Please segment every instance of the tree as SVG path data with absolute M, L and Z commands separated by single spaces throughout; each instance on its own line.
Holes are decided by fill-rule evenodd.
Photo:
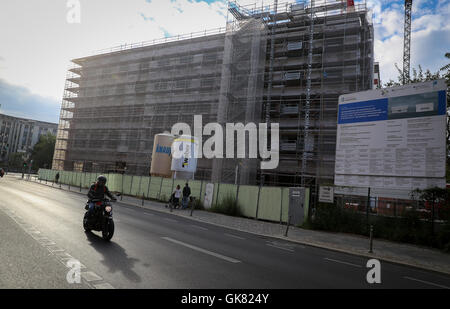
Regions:
M 22 169 L 24 160 L 24 153 L 21 153 L 17 152 L 15 153 L 11 153 L 8 158 L 8 165 L 9 169 Z
M 435 210 L 439 210 L 441 219 L 449 220 L 449 213 L 450 193 L 449 189 L 435 187 L 422 190 L 418 189 L 411 191 L 410 195 L 413 200 L 417 199 L 428 204 L 431 209 L 431 215 L 430 219 L 431 223 L 431 229 L 432 235 L 434 232 L 434 220 L 436 219 Z
M 31 153 L 31 160 L 33 160 L 33 166 L 32 164 L 33 169 L 42 168 L 46 166 L 51 166 L 52 161 L 56 142 L 56 137 L 50 133 L 45 134 L 47 135 L 41 135 L 38 143 L 34 147 Z

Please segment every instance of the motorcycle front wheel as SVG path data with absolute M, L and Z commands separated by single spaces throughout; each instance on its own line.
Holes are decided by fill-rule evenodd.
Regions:
M 109 241 L 113 237 L 114 231 L 114 221 L 112 220 L 106 220 L 102 231 L 102 235 L 103 239 Z
M 83 219 L 83 227 L 86 232 L 90 232 L 91 230 L 88 226 L 88 213 L 86 212 Z

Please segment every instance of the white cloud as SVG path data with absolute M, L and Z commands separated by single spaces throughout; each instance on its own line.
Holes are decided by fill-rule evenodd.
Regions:
M 68 10 L 65 0 L 15 0 L 2 2 L 0 14 L 0 53 L 0 77 L 10 83 L 27 87 L 32 93 L 61 100 L 67 68 L 71 59 L 88 55 L 94 51 L 115 46 L 162 38 L 167 34 L 176 35 L 216 28 L 225 27 L 226 11 L 226 0 L 216 1 L 208 4 L 204 1 L 190 0 L 124 0 L 120 1 L 100 0 L 81 0 L 81 24 L 68 24 L 66 18 Z M 412 65 L 422 64 L 424 68 L 436 69 L 445 62 L 443 49 L 448 48 L 450 9 L 450 1 L 438 1 L 436 9 L 426 9 L 426 0 L 414 0 L 412 47 Z M 375 39 L 375 59 L 380 61 L 382 79 L 396 78 L 397 74 L 394 67 L 395 61 L 401 66 L 403 46 L 403 1 L 379 0 L 367 0 L 367 4 L 374 12 Z M 243 0 L 238 3 L 249 4 L 254 3 L 257 8 L 274 2 L 270 0 Z
M 160 26 L 172 35 L 184 34 L 193 32 L 197 32 L 209 29 L 225 27 L 226 15 L 226 3 L 220 1 L 209 4 L 205 2 L 199 2 L 187 0 L 177 0 L 173 1 L 161 0 L 154 0 L 146 4 L 142 11 L 144 16 L 153 18 L 149 23 Z
M 424 0 L 413 1 L 412 22 L 411 47 L 411 68 L 417 68 L 420 64 L 424 70 L 429 69 L 434 73 L 447 62 L 443 55 L 450 50 L 450 25 L 448 21 L 450 18 L 450 1 L 439 1 L 437 5 L 433 8 Z M 403 1 L 386 6 L 388 2 L 383 2 L 371 0 L 368 3 L 374 12 L 375 44 L 375 59 L 380 62 L 380 69 L 382 82 L 386 82 L 390 79 L 397 80 L 398 72 L 395 67 L 395 62 L 402 70 L 403 62 L 404 11 Z
M 3 1 L 0 13 L 0 48 L 0 56 L 6 60 L 1 62 L 0 78 L 17 85 L 25 86 L 33 93 L 61 100 L 64 86 L 66 72 L 71 59 L 88 55 L 94 51 L 121 45 L 157 39 L 165 36 L 165 31 L 175 35 L 225 26 L 225 1 L 209 4 L 188 0 L 155 0 L 148 2 L 141 0 L 112 1 L 108 0 L 80 0 L 81 8 L 81 24 L 68 24 L 66 17 L 69 10 L 64 0 L 16 0 L 14 1 Z M 142 15 L 153 18 L 153 20 L 145 20 Z

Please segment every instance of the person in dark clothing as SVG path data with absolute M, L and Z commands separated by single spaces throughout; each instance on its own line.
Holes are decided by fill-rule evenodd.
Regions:
M 55 182 L 58 183 L 60 175 L 59 176 L 59 172 L 58 172 L 55 177 Z
M 191 190 L 187 182 L 185 186 L 183 189 L 182 207 L 182 209 L 186 209 L 188 206 L 189 197 L 191 194 Z
M 97 178 L 97 182 L 91 185 L 90 189 L 87 195 L 89 199 L 89 209 L 88 211 L 91 215 L 94 208 L 94 204 L 93 200 L 103 200 L 105 197 L 105 195 L 109 197 L 112 201 L 116 201 L 116 199 L 111 193 L 106 185 L 107 180 L 106 177 L 101 175 Z

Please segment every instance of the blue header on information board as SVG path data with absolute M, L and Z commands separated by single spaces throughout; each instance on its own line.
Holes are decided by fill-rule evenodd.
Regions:
M 351 103 L 339 105 L 338 120 L 338 124 L 343 124 L 361 122 L 380 121 L 388 119 L 388 101 L 387 97 L 382 99 L 372 100 L 368 101 Z

